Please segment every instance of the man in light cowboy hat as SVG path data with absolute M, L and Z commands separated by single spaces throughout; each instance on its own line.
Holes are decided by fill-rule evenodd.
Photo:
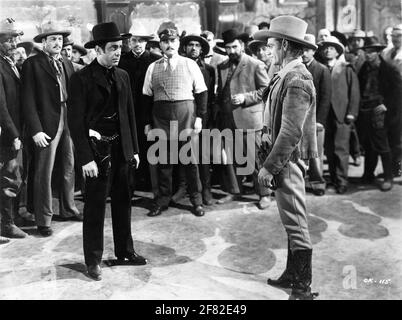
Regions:
M 214 99 L 215 81 L 215 69 L 210 65 L 204 62 L 203 58 L 205 54 L 209 53 L 210 49 L 208 41 L 204 38 L 195 34 L 185 35 L 181 40 L 181 45 L 186 57 L 195 61 L 201 70 L 206 85 L 208 89 L 208 96 L 207 111 L 202 120 L 204 128 L 212 129 L 214 125 L 213 112 L 212 108 Z M 199 153 L 204 161 L 199 165 L 200 181 L 186 181 L 184 166 L 179 166 L 179 189 L 172 198 L 172 202 L 177 202 L 186 195 L 187 188 L 187 184 L 196 183 L 201 183 L 202 187 L 202 196 L 204 205 L 212 205 L 211 182 L 210 168 L 209 161 L 210 151 L 203 152 L 202 147 L 202 142 L 199 145 Z
M 22 238 L 26 237 L 26 233 L 21 230 L 15 225 L 14 220 L 18 215 L 20 193 L 22 181 L 21 177 L 22 157 L 22 122 L 23 116 L 21 112 L 21 85 L 20 74 L 14 63 L 13 56 L 17 47 L 18 37 L 24 33 L 16 29 L 13 18 L 10 18 L 0 21 L 0 125 L 2 129 L 0 144 L 0 204 L 1 226 L 0 242 L 7 241 L 2 237 L 11 238 Z
M 43 51 L 25 61 L 22 71 L 23 84 L 22 88 L 23 106 L 27 134 L 32 138 L 35 145 L 34 150 L 34 192 L 33 196 L 34 212 L 39 233 L 44 237 L 52 235 L 51 223 L 53 214 L 52 203 L 52 190 L 51 179 L 56 157 L 56 151 L 58 152 L 60 161 L 59 166 L 62 177 L 58 186 L 59 202 L 59 217 L 65 219 L 82 221 L 82 217 L 79 213 L 74 201 L 74 189 L 75 183 L 73 146 L 67 122 L 67 90 L 70 77 L 74 70 L 70 61 L 62 58 L 60 54 L 63 44 L 63 38 L 69 35 L 70 31 L 64 30 L 54 22 L 50 21 L 43 26 L 42 33 L 34 37 L 34 41 L 43 45 Z
M 301 57 L 305 48 L 317 49 L 316 45 L 304 40 L 307 28 L 307 23 L 300 19 L 292 16 L 281 16 L 272 20 L 269 31 L 260 31 L 254 35 L 255 39 L 265 41 L 268 37 L 268 46 L 272 49 L 275 63 L 281 65 L 281 69 L 271 81 L 264 111 L 264 135 L 263 140 L 267 145 L 268 154 L 263 167 L 259 173 L 259 182 L 266 187 L 272 187 L 272 182 L 277 189 L 275 195 L 281 219 L 288 235 L 288 250 L 287 265 L 283 274 L 276 280 L 268 279 L 268 284 L 285 288 L 292 288 L 292 296 L 296 299 L 313 299 L 317 294 L 311 293 L 312 271 L 312 245 L 308 228 L 304 179 L 304 175 L 306 168 L 305 161 L 317 157 L 316 124 L 316 95 L 312 77 L 302 62 Z
M 138 138 L 140 162 L 138 170 L 135 171 L 135 177 L 134 181 L 137 189 L 149 191 L 151 188 L 155 196 L 157 192 L 157 173 L 155 165 L 150 165 L 147 160 L 147 152 L 150 145 L 144 132 L 145 127 L 148 123 L 150 109 L 147 108 L 148 103 L 144 100 L 151 99 L 142 92 L 146 71 L 151 63 L 159 59 L 160 57 L 146 50 L 147 41 L 151 40 L 154 36 L 146 32 L 145 27 L 141 24 L 134 22 L 129 31 L 132 34 L 129 43 L 130 51 L 122 55 L 118 66 L 123 69 L 129 74 L 131 83 L 131 89 L 135 111 Z
M 149 104 L 152 109 L 152 119 L 150 118 L 145 133 L 148 134 L 151 127 L 156 128 L 165 132 L 168 140 L 167 163 L 158 163 L 158 176 L 159 188 L 158 195 L 155 200 L 154 206 L 147 216 L 157 216 L 167 209 L 172 197 L 172 176 L 173 164 L 170 159 L 170 155 L 177 151 L 169 148 L 175 144 L 180 147 L 184 145 L 184 141 L 178 141 L 178 135 L 185 130 L 192 132 L 192 138 L 200 133 L 203 126 L 202 119 L 206 113 L 208 93 L 202 74 L 196 62 L 190 59 L 180 56 L 178 52 L 180 44 L 178 29 L 167 28 L 159 32 L 160 46 L 164 54 L 163 58 L 151 64 L 147 71 L 143 88 L 143 93 L 153 98 L 153 104 Z M 193 215 L 202 217 L 205 213 L 202 203 L 201 191 L 199 184 L 191 183 L 189 186 L 190 200 L 193 206 Z M 187 181 L 198 181 L 198 165 L 192 161 L 188 164 L 185 164 Z M 170 134 L 171 130 L 175 133 Z
M 104 245 L 104 234 L 103 229 L 106 205 L 106 200 L 110 191 L 111 199 L 111 209 L 113 229 L 114 249 L 117 259 L 116 264 L 141 265 L 146 264 L 146 259 L 136 253 L 134 249 L 131 231 L 131 187 L 129 181 L 130 171 L 138 167 L 139 160 L 135 113 L 132 98 L 129 75 L 123 70 L 117 67 L 120 59 L 122 47 L 122 40 L 129 38 L 131 34 L 120 34 L 117 25 L 113 22 L 96 24 L 92 29 L 93 40 L 86 43 L 85 47 L 89 49 L 94 48 L 97 53 L 97 58 L 92 63 L 73 75 L 69 92 L 69 101 L 68 118 L 77 152 L 77 160 L 82 169 L 86 180 L 83 231 L 83 242 L 85 262 L 89 276 L 95 280 L 101 280 L 101 264 Z
M 394 117 L 388 119 L 387 121 L 388 133 L 390 145 L 392 151 L 393 173 L 393 177 L 400 177 L 402 174 L 402 135 L 402 108 L 398 108 L 395 112 Z M 383 55 L 385 61 L 397 67 L 402 77 L 402 23 L 393 27 L 392 32 L 392 39 L 393 47 L 385 49 L 382 55 Z
M 359 73 L 359 79 L 361 95 L 361 102 L 357 126 L 360 137 L 365 153 L 365 157 L 364 174 L 362 178 L 362 183 L 373 183 L 375 179 L 374 172 L 377 166 L 378 160 L 378 155 L 380 155 L 384 174 L 384 179 L 379 186 L 382 191 L 387 191 L 391 190 L 393 185 L 392 158 L 388 135 L 388 123 L 395 118 L 402 105 L 402 79 L 397 67 L 387 62 L 381 57 L 380 53 L 386 46 L 381 44 L 374 38 L 368 38 L 363 49 L 366 54 L 366 61 L 363 65 Z
M 347 191 L 348 183 L 348 173 L 350 146 L 350 136 L 353 125 L 358 115 L 360 96 L 359 81 L 352 65 L 339 58 L 343 55 L 345 48 L 336 37 L 332 36 L 325 41 L 320 42 L 319 44 L 324 54 L 325 64 L 329 69 L 331 73 L 331 83 L 332 87 L 331 100 L 331 107 L 328 116 L 325 138 L 325 152 L 327 157 L 332 185 L 334 183 L 337 193 L 343 194 Z

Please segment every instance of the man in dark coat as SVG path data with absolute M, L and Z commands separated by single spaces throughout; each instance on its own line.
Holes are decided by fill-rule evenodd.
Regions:
M 67 90 L 70 76 L 74 71 L 71 61 L 62 58 L 60 54 L 63 43 L 63 36 L 68 36 L 70 32 L 64 31 L 54 23 L 50 22 L 43 27 L 43 32 L 34 38 L 35 42 L 42 43 L 44 47 L 43 51 L 25 61 L 22 72 L 23 84 L 22 88 L 23 108 L 27 133 L 32 138 L 35 145 L 34 152 L 34 193 L 33 197 L 35 218 L 39 233 L 44 237 L 52 235 L 51 223 L 53 214 L 52 203 L 52 188 L 51 179 L 57 151 L 61 160 L 59 167 L 61 171 L 62 178 L 58 187 L 60 206 L 60 218 L 83 221 L 74 201 L 74 190 L 75 182 L 73 146 L 67 122 Z
M 146 260 L 135 252 L 131 232 L 131 193 L 129 181 L 130 171 L 138 165 L 139 159 L 135 115 L 130 86 L 129 75 L 123 70 L 117 67 L 121 56 L 122 42 L 128 35 L 120 35 L 115 22 L 97 24 L 93 29 L 93 40 L 85 44 L 86 49 L 95 48 L 98 56 L 90 65 L 73 75 L 70 88 L 68 120 L 72 130 L 72 135 L 77 151 L 77 160 L 86 178 L 83 235 L 84 254 L 89 276 L 96 280 L 101 280 L 101 270 L 100 265 L 103 252 L 103 228 L 105 215 L 106 201 L 110 190 L 111 198 L 111 207 L 115 253 L 118 264 L 146 264 Z
M 327 67 L 318 62 L 314 57 L 316 50 L 310 48 L 305 48 L 303 56 L 303 62 L 306 66 L 308 71 L 312 74 L 314 84 L 316 91 L 316 114 L 317 136 L 317 142 L 319 157 L 310 159 L 309 163 L 308 182 L 314 194 L 321 196 L 325 194 L 325 190 L 326 184 L 323 175 L 324 142 L 325 132 L 325 126 L 330 108 L 331 94 L 331 75 Z M 315 36 L 311 34 L 306 34 L 305 39 L 307 41 L 314 45 L 316 44 Z
M 148 114 L 150 111 L 146 106 L 145 100 L 149 97 L 143 95 L 142 90 L 146 72 L 150 64 L 160 58 L 160 57 L 145 50 L 147 41 L 154 37 L 146 33 L 140 25 L 133 25 L 129 31 L 132 35 L 129 41 L 130 51 L 125 54 L 123 54 L 119 63 L 119 67 L 123 69 L 129 74 L 131 83 L 131 88 L 135 110 L 139 149 L 140 164 L 138 169 L 135 173 L 135 181 L 136 187 L 148 191 L 152 184 L 152 189 L 155 195 L 157 192 L 157 177 L 156 166 L 149 164 L 147 160 L 147 152 L 150 145 L 144 132 L 144 129 L 147 124 Z
M 22 238 L 26 237 L 26 233 L 19 229 L 14 223 L 14 218 L 17 216 L 19 207 L 19 194 L 21 184 L 22 148 L 21 142 L 22 136 L 21 91 L 20 93 L 21 85 L 20 74 L 14 63 L 13 58 L 17 43 L 18 38 L 23 32 L 15 29 L 12 18 L 0 22 L 0 125 L 2 128 L 2 134 L 0 138 L 0 203 L 1 225 L 1 236 L 9 238 Z

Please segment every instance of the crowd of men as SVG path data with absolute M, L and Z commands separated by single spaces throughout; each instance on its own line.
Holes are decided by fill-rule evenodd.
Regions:
M 89 275 L 100 280 L 100 265 L 103 249 L 103 227 L 107 197 L 111 195 L 111 202 L 115 251 L 118 263 L 146 264 L 146 260 L 134 251 L 130 227 L 131 199 L 134 190 L 151 191 L 154 196 L 153 205 L 147 216 L 156 217 L 189 193 L 193 214 L 200 217 L 205 214 L 205 207 L 215 204 L 211 185 L 218 185 L 227 195 L 215 202 L 220 205 L 237 199 L 246 192 L 244 183 L 252 181 L 260 209 L 268 208 L 275 194 L 285 227 L 293 208 L 289 208 L 294 190 L 305 186 L 318 196 L 323 196 L 328 185 L 334 186 L 338 194 L 347 193 L 349 156 L 359 165 L 364 154 L 364 173 L 361 184 L 374 184 L 378 177 L 374 175 L 380 155 L 383 171 L 378 187 L 383 191 L 391 191 L 394 177 L 401 177 L 402 45 L 402 25 L 393 26 L 383 45 L 375 35 L 358 30 L 348 37 L 336 31 L 320 30 L 317 37 L 305 33 L 306 23 L 287 17 L 276 20 L 275 26 L 263 22 L 252 34 L 232 29 L 223 32 L 221 41 L 207 29 L 200 34 L 179 33 L 175 26 L 160 26 L 157 37 L 135 23 L 128 34 L 121 34 L 114 23 L 101 23 L 94 27 L 91 41 L 82 46 L 69 40 L 70 32 L 50 21 L 31 42 L 18 42 L 23 32 L 16 29 L 12 18 L 0 22 L 0 80 L 1 244 L 12 238 L 24 238 L 27 234 L 18 227 L 34 221 L 41 236 L 52 236 L 51 220 L 84 221 L 84 253 Z M 222 151 L 222 163 L 212 165 L 209 161 L 178 163 L 172 160 L 173 149 L 168 143 L 166 163 L 151 163 L 147 155 L 152 143 L 153 128 L 165 131 L 169 142 L 178 137 L 174 134 L 190 129 L 192 138 L 197 138 L 203 129 L 242 131 L 242 139 L 234 139 L 233 151 L 253 152 L 253 172 L 247 175 L 239 174 L 242 163 L 224 161 L 229 156 Z M 309 251 L 307 255 L 299 255 L 296 261 L 311 260 L 311 246 L 306 223 L 301 226 L 303 241 L 289 231 L 289 241 L 294 252 Z M 73 196 L 78 189 L 84 194 L 84 213 L 79 213 Z M 293 186 L 282 176 L 285 170 L 303 182 Z M 328 161 L 329 179 L 324 178 L 324 155 Z M 59 213 L 53 214 L 53 198 L 59 200 Z M 210 154 L 203 144 L 198 144 L 200 155 Z M 289 274 L 280 279 L 280 285 L 289 285 Z M 129 51 L 122 53 L 122 40 L 128 41 Z M 30 214 L 20 215 L 21 202 Z M 252 132 L 253 149 L 248 139 Z M 277 115 L 272 113 L 276 108 L 282 111 Z M 178 141 L 179 148 L 187 141 Z M 297 163 L 294 168 L 286 163 Z

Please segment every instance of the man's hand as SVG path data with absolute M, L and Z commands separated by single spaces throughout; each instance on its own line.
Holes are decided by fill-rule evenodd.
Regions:
M 34 142 L 36 146 L 45 148 L 46 147 L 50 144 L 48 143 L 50 142 L 46 141 L 51 139 L 47 134 L 43 132 L 36 133 L 33 137 Z
M 245 96 L 242 94 L 235 94 L 237 95 L 232 95 L 232 104 L 235 105 L 240 105 L 244 103 L 245 101 Z
M 380 105 L 373 109 L 375 115 L 380 115 L 382 113 L 386 112 L 387 110 L 386 106 L 383 104 Z
M 198 117 L 197 117 L 194 124 L 194 128 L 195 134 L 199 134 L 201 132 L 202 128 L 202 119 Z
M 98 168 L 96 163 L 94 162 L 96 161 L 92 161 L 86 164 L 87 165 L 82 166 L 83 174 L 84 177 L 89 177 L 94 178 L 98 176 Z
M 99 132 L 95 131 L 96 130 L 89 129 L 89 137 L 94 137 L 98 140 L 101 140 L 101 136 Z
M 353 115 L 349 114 L 347 114 L 345 119 L 345 123 L 348 124 L 350 124 L 354 122 L 355 121 L 355 117 Z
M 21 149 L 21 140 L 19 138 L 15 138 L 13 141 L 13 146 L 12 146 L 15 151 L 17 151 Z
M 136 154 L 135 153 L 134 158 L 136 162 L 136 169 L 138 169 L 140 161 L 138 154 Z
M 321 123 L 317 122 L 316 125 L 317 129 L 323 129 L 324 127 Z
M 262 167 L 259 172 L 258 176 L 258 180 L 259 184 L 267 188 L 268 188 L 272 187 L 271 182 L 273 178 L 273 175 L 264 167 Z

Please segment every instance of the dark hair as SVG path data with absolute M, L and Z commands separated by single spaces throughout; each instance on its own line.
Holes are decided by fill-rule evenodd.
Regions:
M 275 40 L 280 44 L 282 44 L 282 40 L 287 40 L 289 45 L 288 51 L 290 52 L 292 56 L 297 57 L 298 57 L 302 56 L 304 52 L 305 46 L 296 42 L 291 41 L 291 40 L 276 38 Z
M 269 30 L 270 26 L 270 23 L 264 21 L 259 24 L 258 25 L 258 29 L 260 30 L 264 28 L 265 27 L 267 27 Z

